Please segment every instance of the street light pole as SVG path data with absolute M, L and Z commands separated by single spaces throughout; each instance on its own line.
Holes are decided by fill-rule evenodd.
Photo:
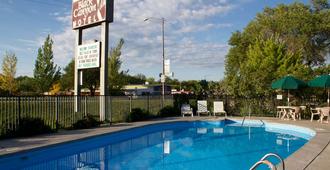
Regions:
M 165 97 L 165 82 L 166 78 L 165 71 L 165 40 L 164 36 L 165 38 L 164 30 L 165 20 L 166 19 L 162 18 L 162 31 L 163 49 L 162 47 L 163 51 L 163 53 L 162 60 L 163 64 L 162 68 L 163 66 L 162 74 L 164 79 L 160 81 L 162 81 L 162 107 L 164 107 Z
M 164 107 L 165 97 L 165 83 L 166 79 L 165 70 L 165 29 L 164 31 L 165 27 L 165 18 L 155 18 L 153 19 L 161 20 L 162 28 L 162 73 L 160 78 L 161 80 L 162 88 L 161 92 L 162 96 L 162 107 Z M 149 20 L 154 18 L 147 18 L 143 21 L 147 21 Z

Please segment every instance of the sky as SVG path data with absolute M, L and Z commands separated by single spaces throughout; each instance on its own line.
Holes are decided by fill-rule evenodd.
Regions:
M 122 70 L 128 70 L 130 74 L 135 75 L 140 73 L 158 80 L 159 74 L 162 70 L 162 45 L 161 22 L 155 18 L 165 18 L 165 57 L 171 60 L 171 71 L 175 73 L 173 78 L 181 80 L 199 80 L 203 79 L 219 81 L 224 78 L 225 68 L 225 57 L 230 47 L 227 42 L 234 31 L 242 31 L 251 20 L 266 7 L 273 7 L 282 3 L 286 4 L 296 2 L 291 0 L 114 0 L 115 5 L 114 12 L 114 22 L 110 24 L 110 48 L 115 46 L 121 37 L 126 41 L 122 50 Z M 25 75 L 32 76 L 38 49 L 43 43 L 47 35 L 51 35 L 54 42 L 54 62 L 63 69 L 74 56 L 75 33 L 72 29 L 71 17 L 72 0 L 0 0 L 0 62 L 6 52 L 12 52 L 16 54 L 18 59 L 17 68 L 17 76 Z M 100 26 L 83 31 L 84 36 L 83 41 L 87 42 L 100 38 Z M 308 4 L 309 0 L 297 1 Z M 145 18 L 152 18 L 145 23 Z

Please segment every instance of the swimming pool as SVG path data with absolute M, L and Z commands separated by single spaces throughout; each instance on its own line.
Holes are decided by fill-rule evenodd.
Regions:
M 272 152 L 279 154 L 281 157 L 286 158 L 300 148 L 314 136 L 315 132 L 309 129 L 296 126 L 277 124 L 258 121 L 247 121 L 243 124 L 239 121 L 223 120 L 225 121 L 210 121 L 178 122 L 149 125 L 141 127 L 91 138 L 53 146 L 35 150 L 28 152 L 15 154 L 0 158 L 0 169 L 25 169 L 29 170 L 40 169 L 117 169 L 206 169 L 248 169 L 263 156 L 267 153 Z

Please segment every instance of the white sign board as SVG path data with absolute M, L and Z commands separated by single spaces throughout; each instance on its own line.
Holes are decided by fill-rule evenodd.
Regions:
M 162 75 L 161 76 L 161 83 L 164 83 L 166 79 L 166 76 Z
M 277 100 L 282 100 L 283 98 L 283 96 L 281 95 L 277 95 Z
M 81 69 L 96 68 L 100 67 L 100 42 L 96 42 L 96 43 L 82 45 L 78 46 L 76 60 L 77 65 L 77 69 Z
M 165 75 L 167 76 L 171 76 L 170 67 L 170 60 L 168 59 L 167 58 L 164 62 L 164 67 Z

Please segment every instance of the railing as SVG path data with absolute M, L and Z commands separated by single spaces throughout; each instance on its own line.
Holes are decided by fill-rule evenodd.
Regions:
M 49 126 L 53 129 L 66 128 L 71 127 L 73 123 L 81 119 L 88 114 L 93 116 L 99 119 L 100 103 L 100 99 L 106 97 L 108 111 L 105 116 L 107 121 L 112 122 L 125 122 L 129 113 L 130 113 L 133 108 L 140 108 L 146 110 L 151 114 L 156 115 L 161 108 L 161 103 L 162 101 L 161 96 L 42 96 L 38 97 L 0 97 L 0 137 L 10 131 L 14 131 L 19 125 L 21 119 L 29 117 L 30 118 L 40 118 Z M 173 96 L 166 96 L 165 101 L 165 106 L 169 105 L 173 105 Z M 78 110 L 76 113 L 75 109 L 75 100 L 79 100 Z
M 274 170 L 278 169 L 277 168 L 273 163 L 268 160 L 267 159 L 267 158 L 272 157 L 274 157 L 278 159 L 278 161 L 279 159 L 282 166 L 282 170 L 285 170 L 285 165 L 283 159 L 278 155 L 274 153 L 269 153 L 267 154 L 263 157 L 250 168 L 250 170 L 254 170 L 258 168 L 257 167 L 263 164 L 267 165 L 270 168 L 268 169 Z
M 243 116 L 266 117 L 276 117 L 276 106 L 282 106 L 287 104 L 285 99 L 281 100 L 277 100 L 275 96 L 265 96 L 249 98 L 244 97 L 222 96 L 218 96 L 220 97 L 215 96 L 211 98 L 199 97 L 201 98 L 195 97 L 190 97 L 189 95 L 188 99 L 183 100 L 183 103 L 189 103 L 195 111 L 197 108 L 197 100 L 207 100 L 208 106 L 208 110 L 211 111 L 213 110 L 213 101 L 224 101 L 224 108 L 228 116 L 238 116 L 245 117 Z M 312 106 L 318 106 L 326 104 L 326 99 L 303 98 L 305 99 L 300 99 L 296 101 L 293 105 L 298 106 L 308 106 L 302 113 L 303 119 L 310 119 L 310 115 L 309 108 Z

